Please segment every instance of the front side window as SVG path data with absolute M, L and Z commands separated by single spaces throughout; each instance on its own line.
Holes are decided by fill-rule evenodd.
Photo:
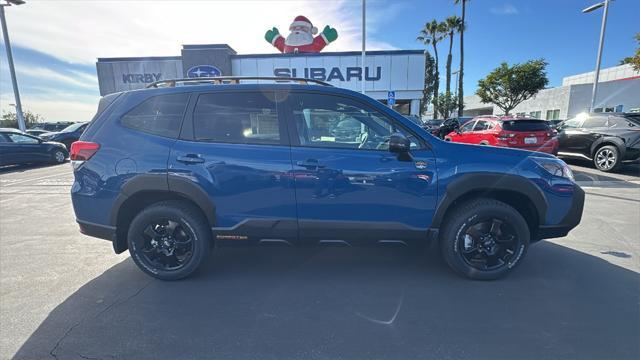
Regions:
M 561 128 L 576 128 L 580 127 L 581 123 L 581 122 L 579 119 L 575 118 L 564 121 L 563 124 L 562 122 Z
M 421 147 L 418 139 L 408 131 L 396 125 L 394 121 L 376 110 L 366 107 L 359 103 L 350 99 L 335 96 L 312 94 L 299 94 L 292 98 L 293 110 L 293 116 L 297 129 L 300 143 L 302 146 L 384 150 L 388 149 L 388 142 L 391 134 L 399 132 L 405 135 L 410 141 L 412 150 Z
M 7 133 L 7 135 L 11 141 L 15 143 L 28 144 L 38 144 L 39 140 L 35 138 L 28 136 L 16 133 Z
M 470 129 L 473 129 L 475 122 L 473 121 L 469 121 L 460 128 L 460 132 L 467 132 L 472 130 Z
M 200 141 L 252 144 L 281 144 L 280 128 L 276 104 L 273 100 L 268 98 L 263 93 L 257 92 L 255 93 L 219 93 L 203 94 L 199 96 L 194 113 L 194 131 L 195 139 Z
M 483 131 L 489 129 L 490 123 L 489 121 L 483 120 L 478 120 L 473 128 L 473 131 Z
M 122 125 L 129 128 L 156 135 L 171 138 L 177 138 L 179 134 L 183 117 L 189 97 L 189 93 L 182 93 L 178 94 L 162 95 L 147 99 L 124 115 L 121 120 Z

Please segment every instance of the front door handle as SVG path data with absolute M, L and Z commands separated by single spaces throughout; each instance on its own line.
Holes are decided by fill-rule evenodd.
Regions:
M 324 165 L 320 165 L 320 164 L 317 159 L 307 159 L 303 161 L 297 161 L 296 164 L 297 166 L 302 167 L 309 169 L 318 168 L 323 168 L 326 166 Z
M 185 164 L 193 164 L 204 163 L 205 161 L 200 155 L 196 154 L 188 154 L 186 155 L 177 157 L 176 160 Z

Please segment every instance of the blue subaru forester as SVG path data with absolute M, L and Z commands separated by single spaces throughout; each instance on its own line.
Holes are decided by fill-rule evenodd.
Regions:
M 135 263 L 149 275 L 166 280 L 185 278 L 203 264 L 213 247 L 241 244 L 330 245 L 423 244 L 436 239 L 447 263 L 457 272 L 472 279 L 495 279 L 506 274 L 521 262 L 530 244 L 541 239 L 565 236 L 581 219 L 585 195 L 565 163 L 551 155 L 521 150 L 443 142 L 371 97 L 311 80 L 282 79 L 264 84 L 266 78 L 224 78 L 167 80 L 152 84 L 152 88 L 108 95 L 101 99 L 96 116 L 70 152 L 76 178 L 71 191 L 74 209 L 82 233 L 112 241 L 116 254 L 128 249 Z

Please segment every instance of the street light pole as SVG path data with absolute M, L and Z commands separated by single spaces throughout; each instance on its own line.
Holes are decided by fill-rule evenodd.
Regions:
M 594 79 L 592 91 L 592 96 L 590 105 L 589 112 L 593 112 L 595 105 L 601 63 L 602 52 L 603 50 L 605 33 L 607 20 L 608 10 L 610 0 L 605 0 L 605 1 L 591 6 L 582 10 L 583 13 L 588 13 L 600 8 L 604 6 L 599 43 Z
M 17 1 L 8 1 L 4 4 L 0 4 L 0 20 L 6 49 L 9 68 L 14 92 L 16 109 L 16 115 L 18 124 L 18 128 L 22 131 L 26 130 L 25 120 L 23 114 L 17 82 L 9 38 L 5 15 L 4 8 L 11 5 L 11 4 L 20 5 L 24 3 L 24 1 Z
M 362 94 L 365 94 L 365 85 L 366 87 L 365 79 L 366 75 L 365 70 L 366 72 L 365 61 L 366 35 L 366 0 L 362 0 L 362 52 L 361 57 L 362 55 L 361 74 L 361 86 L 362 84 L 361 90 Z

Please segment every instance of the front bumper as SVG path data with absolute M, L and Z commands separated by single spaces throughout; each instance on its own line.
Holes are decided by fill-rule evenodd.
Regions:
M 535 238 L 537 240 L 552 238 L 564 237 L 574 228 L 580 223 L 582 217 L 585 197 L 585 192 L 578 185 L 574 185 L 573 192 L 572 202 L 569 210 L 565 216 L 559 224 L 551 225 L 540 225 L 537 230 Z

